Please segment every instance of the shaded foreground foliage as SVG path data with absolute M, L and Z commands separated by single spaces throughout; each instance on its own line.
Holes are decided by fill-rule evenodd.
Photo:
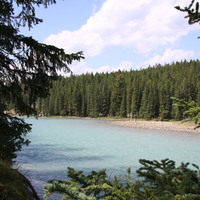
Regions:
M 67 173 L 70 180 L 65 181 L 59 180 L 50 180 L 45 188 L 46 192 L 45 197 L 47 197 L 53 193 L 59 193 L 63 195 L 62 199 L 91 200 L 103 199 L 106 200 L 130 200 L 128 199 L 139 200 L 191 200 L 200 199 L 200 190 L 199 167 L 193 163 L 194 170 L 189 168 L 189 163 L 183 163 L 177 168 L 174 161 L 167 159 L 162 160 L 159 162 L 155 160 L 151 161 L 149 160 L 141 159 L 139 161 L 142 166 L 136 171 L 139 178 L 139 180 L 132 180 L 130 167 L 127 171 L 127 175 L 120 177 L 115 176 L 114 179 L 108 176 L 105 169 L 98 172 L 92 171 L 90 175 L 84 175 L 82 171 L 76 171 L 72 168 L 69 168 Z
M 36 192 L 32 186 L 29 180 L 24 176 L 20 173 L 19 173 L 17 169 L 12 169 L 10 165 L 4 162 L 0 161 L 0 199 L 3 200 L 30 200 L 28 199 L 35 200 L 40 200 Z

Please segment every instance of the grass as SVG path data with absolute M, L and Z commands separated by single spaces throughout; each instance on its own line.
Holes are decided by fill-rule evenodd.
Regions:
M 20 174 L 14 169 L 12 169 L 10 165 L 4 162 L 0 161 L 0 199 L 3 200 L 14 200 L 18 199 L 22 200 L 26 200 L 30 198 L 30 194 L 28 189 L 24 184 L 23 180 Z

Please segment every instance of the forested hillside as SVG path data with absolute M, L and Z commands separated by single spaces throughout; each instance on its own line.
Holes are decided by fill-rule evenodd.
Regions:
M 173 63 L 170 65 L 159 65 L 136 71 L 121 71 L 110 73 L 90 73 L 77 76 L 73 75 L 69 77 L 62 77 L 57 81 L 53 83 L 53 87 L 50 92 L 50 96 L 45 99 L 38 99 L 37 106 L 38 112 L 44 115 L 57 115 L 76 116 L 89 117 L 112 116 L 128 117 L 126 116 L 131 113 L 138 118 L 153 119 L 151 118 L 166 119 L 180 119 L 183 117 L 181 111 L 172 106 L 172 99 L 169 97 L 174 97 L 182 99 L 189 102 L 193 100 L 200 104 L 200 61 L 198 60 L 188 62 L 186 61 Z

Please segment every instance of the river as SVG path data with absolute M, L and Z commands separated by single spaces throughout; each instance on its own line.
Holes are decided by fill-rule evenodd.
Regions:
M 31 140 L 31 144 L 27 147 L 23 147 L 22 151 L 18 153 L 17 162 L 20 171 L 28 177 L 41 197 L 44 193 L 43 188 L 48 179 L 67 179 L 67 167 L 71 167 L 77 170 L 83 170 L 85 174 L 89 174 L 93 170 L 98 170 L 106 168 L 108 174 L 117 175 L 124 175 L 127 168 L 131 167 L 132 174 L 133 178 L 136 178 L 135 170 L 140 167 L 139 159 L 159 160 L 167 158 L 176 161 L 177 165 L 183 162 L 188 162 L 200 165 L 199 152 L 200 154 L 200 134 L 196 134 L 177 132 L 173 132 L 153 130 L 137 129 L 112 125 L 109 120 L 83 119 L 55 118 L 39 118 L 38 120 L 34 118 L 26 118 L 26 122 L 33 124 L 32 132 L 27 135 L 27 138 Z M 56 199 L 53 195 L 50 199 Z

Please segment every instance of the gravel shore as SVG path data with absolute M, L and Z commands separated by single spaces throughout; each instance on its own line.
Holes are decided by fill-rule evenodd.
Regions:
M 135 120 L 137 121 L 132 120 L 134 121 L 112 121 L 111 123 L 114 125 L 129 127 L 138 128 L 146 129 L 157 130 L 171 131 L 182 132 L 196 133 L 200 133 L 200 128 L 194 130 L 195 125 L 191 125 L 187 123 L 176 122 L 172 122 L 154 121 L 143 121 Z

